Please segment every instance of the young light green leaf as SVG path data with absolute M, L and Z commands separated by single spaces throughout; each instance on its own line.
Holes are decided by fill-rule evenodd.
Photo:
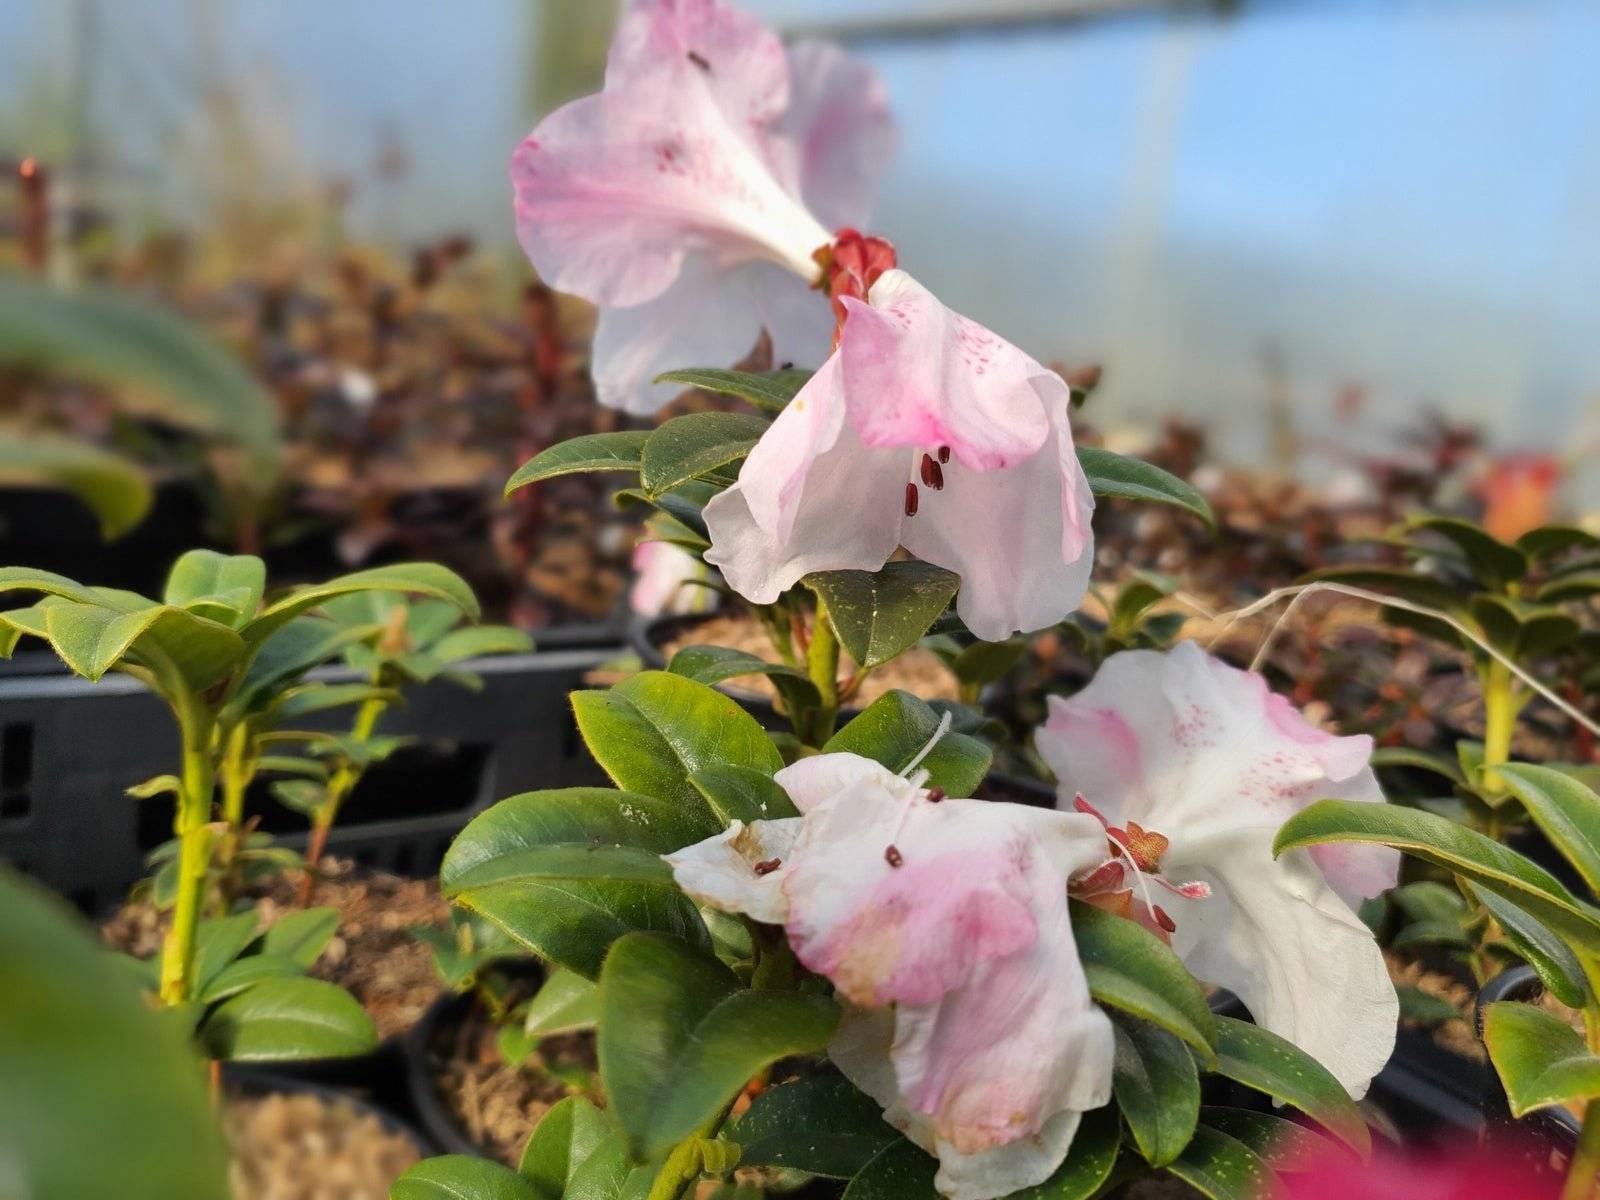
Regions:
M 529 1002 L 524 1019 L 524 1032 L 530 1036 L 539 1037 L 593 1027 L 598 1017 L 598 994 L 595 982 L 567 970 L 557 968 L 550 973 L 539 990 Z
M 278 919 L 261 935 L 261 953 L 282 955 L 300 964 L 303 969 L 310 970 L 336 933 L 340 915 L 336 908 L 325 906 L 304 909 L 288 913 Z
M 875 572 L 850 570 L 814 572 L 800 581 L 819 596 L 844 648 L 861 667 L 873 669 L 898 656 L 924 636 L 936 618 L 947 608 L 961 583 L 958 574 L 913 559 L 888 563 Z
M 200 1031 L 200 1040 L 209 1057 L 237 1061 L 274 1061 L 360 1055 L 371 1052 L 378 1044 L 372 1019 L 350 994 L 334 984 L 308 978 L 267 978 L 222 1003 L 206 1017 Z
M 1513 1116 L 1519 1117 L 1541 1108 L 1600 1098 L 1600 1059 L 1589 1051 L 1581 1035 L 1559 1016 L 1532 1005 L 1503 1000 L 1486 1006 L 1483 1021 L 1484 1040 L 1491 1058 L 1505 1088 Z
M 573 1176 L 582 1165 L 610 1136 L 610 1129 L 605 1117 L 591 1102 L 580 1096 L 573 1096 L 560 1101 L 543 1116 L 526 1142 L 517 1172 L 539 1188 L 542 1195 L 553 1198 L 563 1197 Z
M 537 454 L 522 465 L 510 478 L 504 491 L 507 495 L 522 487 L 566 474 L 594 471 L 638 471 L 644 446 L 651 431 L 618 431 L 583 435 L 561 441 Z
M 418 562 L 392 564 L 359 571 L 319 584 L 296 590 L 267 606 L 258 617 L 243 626 L 239 632 L 250 646 L 257 646 L 287 623 L 335 598 L 357 592 L 381 591 L 422 595 L 451 603 L 473 621 L 479 618 L 479 607 L 469 585 L 450 569 L 434 563 Z
M 260 558 L 249 555 L 228 555 L 205 549 L 187 551 L 176 562 L 169 573 L 163 596 L 164 603 L 193 611 L 234 628 L 255 614 L 265 590 L 266 578 L 265 564 Z

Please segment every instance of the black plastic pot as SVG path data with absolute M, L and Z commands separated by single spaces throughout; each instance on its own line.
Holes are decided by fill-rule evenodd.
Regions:
M 440 1094 L 433 1069 L 430 1049 L 446 1032 L 462 1024 L 472 1013 L 477 1003 L 476 994 L 448 992 L 435 999 L 406 1036 L 404 1044 L 404 1080 L 409 1108 L 429 1137 L 446 1153 L 490 1157 L 485 1148 L 472 1139 Z M 544 968 L 534 959 L 514 959 L 497 965 L 495 969 L 531 983 L 543 978 Z
M 423 1158 L 443 1152 L 441 1146 L 415 1125 L 408 1114 L 389 1102 L 389 1097 L 379 1094 L 362 1094 L 343 1088 L 336 1088 L 282 1072 L 275 1063 L 272 1067 L 238 1063 L 225 1063 L 222 1070 L 223 1081 L 231 1089 L 248 1096 L 264 1096 L 274 1094 L 309 1094 L 331 1103 L 343 1103 L 375 1118 L 387 1132 L 404 1137 L 414 1144 Z
M 1509 1132 L 1513 1140 L 1527 1141 L 1530 1135 L 1537 1141 L 1551 1144 L 1569 1154 L 1574 1149 L 1580 1126 L 1578 1119 L 1564 1108 L 1550 1108 L 1538 1110 L 1520 1119 L 1511 1118 L 1507 1097 L 1496 1072 L 1491 1068 L 1486 1071 L 1487 1081 L 1483 1099 L 1483 1109 L 1491 1138 L 1504 1137 Z M 1485 1009 L 1491 1004 L 1501 1001 L 1534 1003 L 1543 995 L 1544 987 L 1531 967 L 1520 965 L 1509 968 L 1493 978 L 1480 991 L 1476 1005 L 1476 1025 L 1481 1039 Z

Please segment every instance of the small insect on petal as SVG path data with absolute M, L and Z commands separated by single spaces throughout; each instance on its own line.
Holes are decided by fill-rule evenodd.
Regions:
M 903 864 L 903 857 L 896 846 L 891 845 L 886 848 L 884 856 L 886 862 L 893 868 L 900 868 Z
M 919 496 L 917 487 L 915 483 L 908 483 L 905 492 L 904 512 L 906 516 L 915 516 L 918 510 Z
M 931 455 L 924 453 L 921 460 L 920 471 L 922 482 L 936 491 L 943 489 L 943 475 L 940 466 Z
M 764 876 L 778 869 L 781 865 L 781 858 L 775 857 L 774 858 L 754 864 L 753 869 L 754 873 L 758 876 Z

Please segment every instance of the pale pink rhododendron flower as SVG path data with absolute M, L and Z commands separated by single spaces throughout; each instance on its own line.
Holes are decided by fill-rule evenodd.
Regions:
M 798 961 L 835 984 L 844 1013 L 828 1054 L 849 1079 L 885 1107 L 885 1118 L 940 1160 L 937 1188 L 954 1200 L 986 1200 L 1041 1183 L 1064 1161 L 1083 1112 L 1109 1102 L 1114 1039 L 1109 1021 L 1092 1003 L 1068 918 L 1067 879 L 1104 857 L 1104 832 L 1091 816 L 946 797 L 858 755 L 835 753 L 806 758 L 776 774 L 802 817 L 733 825 L 722 834 L 666 857 L 682 889 L 702 904 L 783 926 Z
M 1116 857 L 1127 870 L 1126 887 L 1154 916 L 1156 925 L 1196 977 L 1237 993 L 1259 1024 L 1293 1042 L 1325 1065 L 1358 1098 L 1393 1050 L 1398 999 L 1373 936 L 1353 911 L 1359 901 L 1396 885 L 1399 853 L 1384 847 L 1342 844 L 1272 855 L 1273 839 L 1286 819 L 1321 798 L 1384 802 L 1370 764 L 1370 737 L 1339 737 L 1313 727 L 1256 673 L 1237 670 L 1184 641 L 1169 652 L 1127 651 L 1109 658 L 1089 685 L 1070 699 L 1051 697 L 1049 722 L 1036 733 L 1036 747 L 1060 780 L 1059 806 L 1094 809 L 1110 825 L 1140 831 L 1143 844 Z M 1150 888 L 1159 881 L 1173 881 L 1174 889 Z
M 706 585 L 715 575 L 695 556 L 674 543 L 651 540 L 641 542 L 635 547 L 632 562 L 636 577 L 630 592 L 630 608 L 641 616 L 683 615 L 710 612 L 717 606 L 718 593 Z
M 635 0 L 623 14 L 609 52 L 604 89 L 553 112 L 516 150 L 511 166 L 519 238 L 535 266 L 550 286 L 584 297 L 601 308 L 593 349 L 594 375 L 601 402 L 642 414 L 656 410 L 680 389 L 650 381 L 674 366 L 730 364 L 750 352 L 763 326 L 771 334 L 775 361 L 816 362 L 826 353 L 831 325 L 826 303 L 809 289 L 821 276 L 812 254 L 833 241 L 833 229 L 862 222 L 894 136 L 881 85 L 872 71 L 831 46 L 803 41 L 788 50 L 754 18 L 715 0 Z
M 1054 625 L 1082 601 L 1093 559 L 1090 521 L 1095 503 L 1076 456 L 1069 424 L 1070 388 L 1060 377 L 993 333 L 949 309 L 907 273 L 892 268 L 877 275 L 864 299 L 833 289 L 844 315 L 836 351 L 782 412 L 750 453 L 735 485 L 713 499 L 704 510 L 713 548 L 705 553 L 735 591 L 755 603 L 771 603 L 803 575 L 818 570 L 879 569 L 899 547 L 963 578 L 956 608 L 971 632 L 989 641 Z

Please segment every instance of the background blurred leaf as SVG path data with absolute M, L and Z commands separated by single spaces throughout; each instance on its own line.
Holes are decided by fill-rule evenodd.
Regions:
M 82 443 L 55 436 L 29 436 L 13 429 L 0 430 L 0 486 L 49 487 L 64 489 L 85 504 L 98 519 L 103 536 L 112 540 L 139 524 L 150 509 L 153 492 L 141 469 L 123 458 Z

